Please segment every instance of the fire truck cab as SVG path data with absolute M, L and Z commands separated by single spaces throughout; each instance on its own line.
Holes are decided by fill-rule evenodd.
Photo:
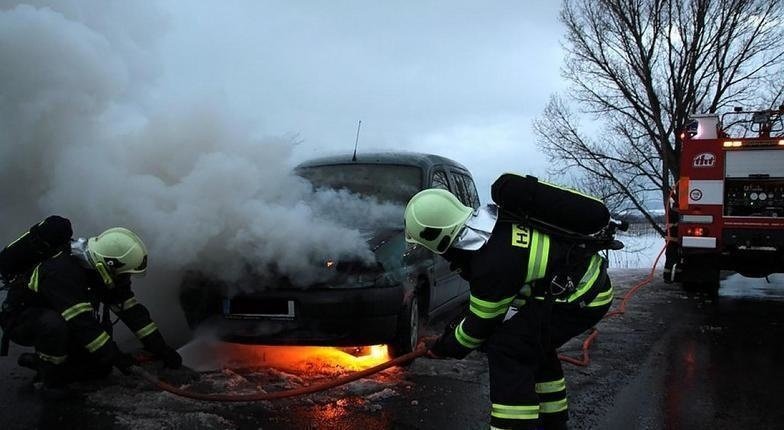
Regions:
M 680 135 L 682 143 L 680 173 L 675 204 L 670 210 L 671 236 L 668 246 L 668 256 L 674 260 L 668 280 L 682 283 L 686 290 L 718 291 L 721 270 L 734 271 L 749 277 L 764 277 L 773 273 L 784 272 L 784 132 L 784 105 L 777 110 L 746 112 L 739 108 L 723 115 L 695 115 Z

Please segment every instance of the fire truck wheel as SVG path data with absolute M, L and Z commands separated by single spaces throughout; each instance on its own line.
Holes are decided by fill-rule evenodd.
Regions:
M 713 296 L 717 295 L 720 285 L 719 278 L 714 280 L 704 281 L 697 281 L 683 282 L 682 285 L 683 289 L 688 292 L 708 294 Z
M 398 327 L 396 335 L 393 341 L 389 345 L 389 352 L 392 357 L 397 357 L 411 352 L 416 348 L 419 338 L 419 317 L 420 315 L 418 298 L 415 294 L 408 303 L 401 310 L 398 319 Z

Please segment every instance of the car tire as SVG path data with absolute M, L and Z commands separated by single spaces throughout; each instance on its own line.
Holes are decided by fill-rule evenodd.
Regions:
M 402 308 L 398 318 L 398 328 L 394 339 L 389 345 L 389 353 L 393 358 L 401 356 L 411 352 L 416 348 L 419 338 L 420 318 L 419 301 L 415 294 L 408 303 Z

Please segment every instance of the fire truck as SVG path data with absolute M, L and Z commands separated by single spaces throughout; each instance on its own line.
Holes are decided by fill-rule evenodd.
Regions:
M 695 115 L 680 134 L 682 145 L 679 180 L 676 195 L 670 211 L 671 237 L 668 243 L 668 260 L 672 260 L 670 269 L 665 269 L 666 280 L 680 282 L 686 290 L 716 292 L 720 283 L 720 270 L 734 271 L 748 277 L 765 277 L 773 273 L 784 272 L 784 132 L 784 105 L 777 110 L 748 111 L 738 108 L 721 116 L 715 114 Z

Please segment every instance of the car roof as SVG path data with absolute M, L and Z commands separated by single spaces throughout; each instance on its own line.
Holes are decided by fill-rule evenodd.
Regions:
M 461 164 L 448 158 L 432 154 L 409 152 L 380 152 L 376 153 L 358 153 L 354 162 L 352 153 L 322 157 L 308 160 L 303 162 L 296 166 L 296 169 L 329 165 L 360 164 L 382 164 L 405 165 L 415 166 L 428 170 L 437 165 L 446 165 L 459 168 L 468 172 L 467 168 Z

